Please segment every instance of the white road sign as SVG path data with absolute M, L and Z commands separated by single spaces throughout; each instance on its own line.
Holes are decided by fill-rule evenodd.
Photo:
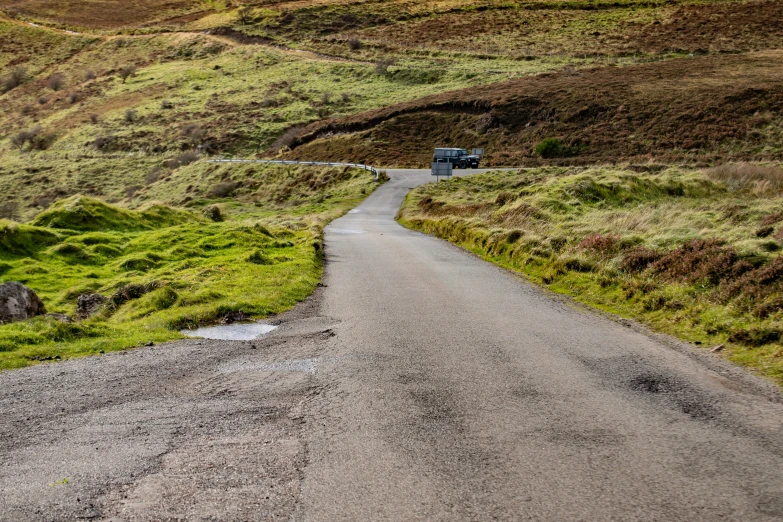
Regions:
M 453 170 L 453 164 L 446 162 L 437 162 L 432 164 L 432 176 L 443 176 L 448 177 L 452 176 Z

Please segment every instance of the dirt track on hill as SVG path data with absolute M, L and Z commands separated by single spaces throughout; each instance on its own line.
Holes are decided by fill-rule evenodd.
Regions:
M 393 218 L 408 189 L 431 178 L 423 171 L 390 171 L 392 180 L 372 194 L 358 209 L 327 227 L 325 287 L 282 321 L 276 333 L 255 342 L 189 341 L 1 373 L 0 383 L 0 520 L 522 520 L 781 520 L 783 516 L 783 403 L 779 390 L 741 370 L 675 342 L 569 304 L 449 244 L 399 227 Z

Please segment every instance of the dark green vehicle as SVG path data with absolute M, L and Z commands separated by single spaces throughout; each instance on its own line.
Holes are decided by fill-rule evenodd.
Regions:
M 444 162 L 451 163 L 456 168 L 464 169 L 469 168 L 479 168 L 480 156 L 470 154 L 466 149 L 454 148 L 436 148 L 433 159 L 433 163 Z

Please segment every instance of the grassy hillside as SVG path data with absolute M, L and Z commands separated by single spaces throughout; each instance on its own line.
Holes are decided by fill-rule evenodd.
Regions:
M 546 169 L 527 175 L 499 175 L 457 182 L 451 195 L 417 191 L 402 216 L 409 225 L 435 232 L 593 304 L 642 318 L 666 330 L 711 343 L 731 339 L 731 356 L 779 376 L 777 278 L 750 297 L 723 290 L 776 265 L 778 191 L 761 185 L 777 183 L 778 173 L 740 181 L 717 174 L 720 165 L 734 161 L 779 161 L 783 152 L 783 13 L 777 0 L 535 0 L 520 2 L 493 0 L 312 0 L 268 1 L 208 0 L 65 2 L 61 0 L 8 0 L 0 9 L 0 279 L 21 281 L 40 291 L 50 311 L 73 314 L 77 294 L 94 290 L 122 302 L 93 319 L 68 326 L 48 319 L 1 328 L 0 367 L 18 366 L 46 358 L 112 349 L 176 337 L 176 328 L 217 319 L 232 311 L 262 316 L 285 308 L 308 293 L 319 276 L 318 242 L 321 226 L 373 190 L 364 173 L 212 164 L 209 157 L 282 157 L 363 162 L 388 166 L 426 166 L 435 146 L 484 147 L 486 165 L 547 166 L 642 164 L 651 171 Z M 660 260 L 697 246 L 741 268 L 705 282 L 688 280 Z M 623 268 L 629 249 L 643 244 L 651 263 L 632 273 Z M 682 219 L 664 223 L 663 210 L 674 209 Z M 217 203 L 226 220 L 209 220 Z M 236 280 L 225 277 L 227 265 L 237 266 Z
M 135 36 L 97 36 L 71 35 L 0 18 L 0 29 L 9 37 L 0 41 L 6 63 L 0 78 L 5 91 L 0 97 L 0 152 L 4 160 L 0 166 L 0 203 L 18 203 L 18 219 L 28 219 L 54 200 L 76 194 L 84 194 L 135 207 L 144 202 L 147 191 L 176 202 L 186 194 L 164 194 L 151 171 L 162 171 L 161 180 L 180 163 L 179 156 L 200 146 L 205 154 L 249 156 L 268 149 L 271 155 L 291 144 L 289 131 L 316 121 L 359 113 L 441 92 L 502 80 L 524 73 L 551 70 L 563 64 L 557 59 L 477 76 L 456 62 L 445 65 L 434 75 L 422 68 L 397 66 L 383 72 L 372 62 L 338 60 L 225 37 L 195 33 L 170 33 Z M 11 87 L 10 80 L 16 73 L 22 74 L 19 84 Z
M 736 160 L 774 160 L 783 154 L 783 132 L 780 115 L 783 110 L 783 51 L 766 51 L 736 55 L 688 57 L 642 65 L 574 70 L 523 78 L 488 86 L 442 94 L 331 121 L 314 123 L 302 132 L 300 143 L 289 156 L 297 158 L 315 156 L 335 159 L 350 156 L 369 157 L 371 162 L 409 166 L 427 166 L 435 146 L 480 147 L 487 149 L 486 165 L 589 164 L 623 161 L 713 163 Z M 543 158 L 535 149 L 544 139 L 560 139 L 562 147 Z
M 621 168 L 545 168 L 514 172 L 498 172 L 452 180 L 449 187 L 428 185 L 412 191 L 398 217 L 404 225 L 444 238 L 561 293 L 572 295 L 582 302 L 627 317 L 637 318 L 655 328 L 707 346 L 726 344 L 725 351 L 732 360 L 753 367 L 783 383 L 783 219 L 783 166 L 736 164 L 701 171 L 673 168 L 633 171 Z
M 0 326 L 0 369 L 18 367 L 38 361 L 97 353 L 179 338 L 178 330 L 228 318 L 263 317 L 284 311 L 311 294 L 321 276 L 322 226 L 356 205 L 377 186 L 368 172 L 350 169 L 299 169 L 262 166 L 219 167 L 212 172 L 216 179 L 226 179 L 232 167 L 244 182 L 223 181 L 213 185 L 204 198 L 191 201 L 187 210 L 160 204 L 146 204 L 136 211 L 116 207 L 88 197 L 76 196 L 55 203 L 26 225 L 0 219 L 0 281 L 17 281 L 32 287 L 43 300 L 48 312 L 75 316 L 78 296 L 97 292 L 109 300 L 95 317 L 68 324 L 51 317 Z M 192 165 L 207 177 L 208 165 Z

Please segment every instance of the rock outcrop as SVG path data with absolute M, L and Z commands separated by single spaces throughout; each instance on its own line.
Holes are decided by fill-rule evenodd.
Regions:
M 17 282 L 7 282 L 0 285 L 0 324 L 25 320 L 37 316 L 45 314 L 46 312 L 43 302 L 33 290 Z
M 107 298 L 100 294 L 83 294 L 78 297 L 76 317 L 79 319 L 86 319 L 98 312 L 107 300 Z

